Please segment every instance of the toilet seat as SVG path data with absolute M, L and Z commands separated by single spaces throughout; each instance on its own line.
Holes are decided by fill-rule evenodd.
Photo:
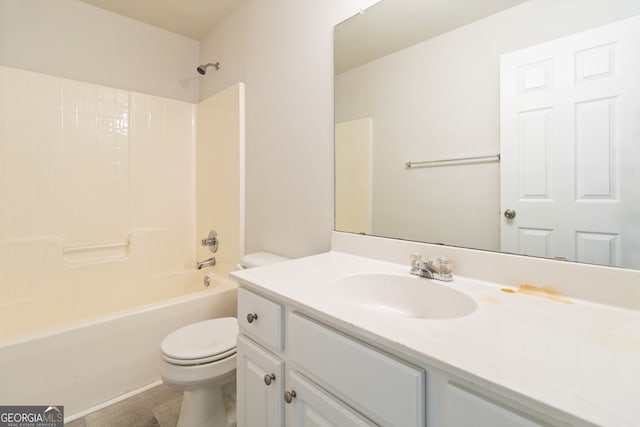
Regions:
M 236 339 L 238 332 L 237 318 L 219 318 L 199 322 L 188 325 L 173 332 L 164 338 L 161 345 L 162 358 L 169 363 L 177 365 L 196 365 L 215 362 L 228 358 L 236 353 Z

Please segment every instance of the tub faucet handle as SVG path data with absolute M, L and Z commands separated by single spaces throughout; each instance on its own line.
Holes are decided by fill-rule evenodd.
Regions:
M 211 230 L 208 235 L 206 239 L 201 239 L 201 242 L 202 246 L 208 246 L 211 252 L 213 253 L 217 252 L 218 246 L 218 239 L 217 234 L 215 230 Z

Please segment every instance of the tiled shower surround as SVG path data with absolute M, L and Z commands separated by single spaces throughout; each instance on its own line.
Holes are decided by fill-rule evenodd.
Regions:
M 145 302 L 133 284 L 150 280 L 154 275 L 191 268 L 195 258 L 194 207 L 195 203 L 194 142 L 195 105 L 183 102 L 0 66 L 0 340 L 23 331 L 124 308 L 129 304 Z

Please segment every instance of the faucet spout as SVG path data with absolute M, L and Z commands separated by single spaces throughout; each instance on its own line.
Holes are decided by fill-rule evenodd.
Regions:
M 422 277 L 442 281 L 449 282 L 453 281 L 453 277 L 451 273 L 450 262 L 448 259 L 442 258 L 438 259 L 438 266 L 434 265 L 433 261 L 430 260 L 422 261 L 421 258 L 417 258 L 412 261 L 410 273 Z
M 216 264 L 216 260 L 215 257 L 211 257 L 211 258 L 198 262 L 196 267 L 199 271 L 200 270 L 205 267 L 213 266 Z

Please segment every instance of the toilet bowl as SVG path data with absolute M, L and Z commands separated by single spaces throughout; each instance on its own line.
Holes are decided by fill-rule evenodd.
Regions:
M 236 338 L 238 331 L 237 318 L 218 318 L 195 323 L 176 330 L 164 338 L 161 344 L 162 366 L 161 376 L 165 383 L 184 387 L 184 393 L 177 427 L 226 427 L 235 424 L 235 413 L 227 414 L 225 402 L 225 387 L 235 381 L 236 359 Z
M 235 425 L 235 387 L 237 320 L 236 318 L 218 318 L 190 324 L 173 332 L 164 338 L 161 344 L 162 364 L 162 378 L 165 383 L 185 388 L 177 427 L 231 427 Z M 289 260 L 289 258 L 264 252 L 246 255 L 238 266 L 240 268 L 252 268 Z

